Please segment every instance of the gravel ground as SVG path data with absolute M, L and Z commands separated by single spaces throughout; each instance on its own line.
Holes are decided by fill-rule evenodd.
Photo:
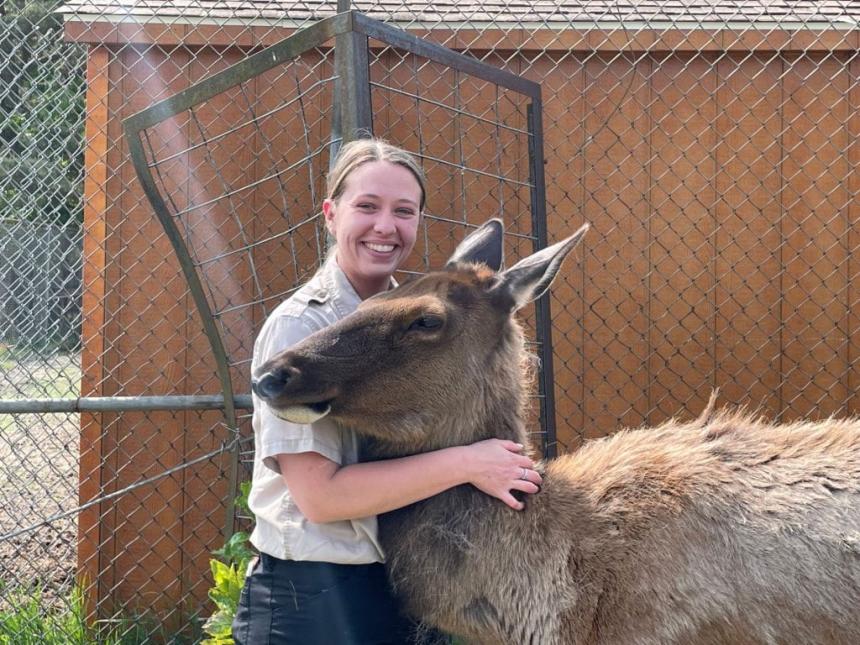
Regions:
M 77 517 L 54 519 L 59 515 L 77 506 L 79 414 L 0 414 L 0 606 L 8 596 L 4 589 L 42 587 L 46 600 L 64 595 L 75 580 Z M 44 398 L 73 398 L 78 396 L 80 381 L 80 364 L 78 356 L 66 355 L 15 360 L 0 352 L 0 399 Z

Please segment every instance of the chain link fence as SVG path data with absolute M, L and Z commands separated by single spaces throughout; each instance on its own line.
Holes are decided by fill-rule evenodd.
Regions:
M 132 166 L 122 120 L 344 9 L 333 2 L 146 2 L 5 0 L 0 18 L 0 585 L 0 643 L 18 643 L 26 630 L 59 629 L 69 642 L 198 642 L 212 606 L 207 597 L 211 551 L 246 520 L 236 519 L 231 501 L 248 457 L 247 369 L 253 338 L 267 311 L 312 273 L 326 249 L 318 210 L 334 132 L 341 128 L 333 37 L 147 131 L 148 160 L 187 245 L 227 361 L 222 372 L 194 292 Z M 777 420 L 857 413 L 860 298 L 857 288 L 860 133 L 860 6 L 832 1 L 442 3 L 396 1 L 351 3 L 367 16 L 541 86 L 546 239 L 558 239 L 588 220 L 593 227 L 554 287 L 550 300 L 552 387 L 539 400 L 554 399 L 553 434 L 535 434 L 561 453 L 614 430 L 697 413 L 716 387 L 723 403 L 746 405 Z M 408 273 L 433 267 L 469 228 L 492 216 L 504 217 L 508 230 L 507 261 L 528 253 L 540 236 L 535 226 L 526 102 L 514 93 L 379 39 L 371 39 L 367 63 L 373 131 L 416 152 L 425 163 L 432 187 L 425 228 Z M 527 323 L 536 330 L 538 312 L 528 311 Z M 55 616 L 82 615 L 84 625 Z

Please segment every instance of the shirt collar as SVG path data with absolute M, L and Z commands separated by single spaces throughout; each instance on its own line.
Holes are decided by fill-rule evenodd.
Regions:
M 338 305 L 346 312 L 351 312 L 363 301 L 337 262 L 336 257 L 336 249 L 332 249 L 325 261 L 321 274 L 322 283 L 329 296 L 338 301 Z M 391 276 L 389 289 L 395 289 L 399 283 Z

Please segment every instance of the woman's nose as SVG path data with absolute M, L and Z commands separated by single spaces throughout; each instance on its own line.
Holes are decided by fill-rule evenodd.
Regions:
M 387 209 L 382 209 L 376 218 L 374 224 L 374 229 L 377 233 L 389 235 L 396 231 L 395 218 L 394 213 Z

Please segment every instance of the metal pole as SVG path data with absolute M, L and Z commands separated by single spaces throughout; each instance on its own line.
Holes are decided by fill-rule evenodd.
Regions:
M 73 399 L 0 399 L 0 414 L 44 413 L 113 412 L 184 410 L 225 410 L 228 404 L 223 395 L 174 395 L 170 396 L 89 397 L 81 397 Z M 253 409 L 251 394 L 233 395 L 233 408 L 248 410 Z
M 551 336 L 552 332 L 552 321 L 550 307 L 550 294 L 547 292 L 535 302 L 536 331 L 539 348 L 540 368 L 538 372 L 538 384 L 540 395 L 540 418 L 544 434 L 542 444 L 543 457 L 550 458 L 557 456 L 557 440 L 554 395 L 554 372 Z M 530 134 L 528 143 L 530 178 L 532 186 L 530 193 L 531 198 L 532 230 L 535 236 L 534 251 L 547 247 L 546 198 L 544 184 L 542 122 L 542 103 L 538 96 L 527 107 L 527 117 Z
M 340 114 L 340 142 L 345 143 L 360 138 L 372 136 L 373 124 L 370 95 L 369 63 L 368 58 L 368 37 L 355 29 L 355 13 L 351 12 L 351 29 L 337 36 L 335 42 L 335 67 L 339 82 L 337 95 L 338 105 L 336 109 Z
M 342 145 L 357 138 L 372 135 L 372 118 L 370 100 L 369 67 L 368 58 L 368 38 L 351 29 L 344 33 L 338 33 L 335 38 L 334 61 L 336 76 L 334 84 L 332 126 L 329 149 L 329 171 L 333 167 L 335 160 Z M 338 0 L 337 7 L 338 13 L 350 12 L 350 7 L 350 0 Z M 326 237 L 328 249 L 335 243 L 333 239 L 328 232 Z M 350 24 L 355 25 L 352 11 L 350 17 Z

